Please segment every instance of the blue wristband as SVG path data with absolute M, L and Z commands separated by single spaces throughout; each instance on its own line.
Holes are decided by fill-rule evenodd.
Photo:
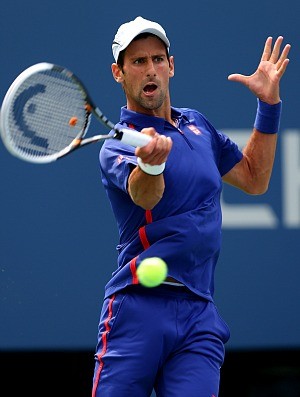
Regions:
M 270 105 L 258 99 L 257 102 L 258 102 L 257 111 L 254 127 L 255 128 L 262 133 L 271 134 L 277 133 L 279 130 L 281 114 L 282 105 L 282 101 L 274 105 Z

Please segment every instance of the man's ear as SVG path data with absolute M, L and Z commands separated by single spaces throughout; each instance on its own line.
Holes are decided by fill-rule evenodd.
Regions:
M 173 77 L 175 73 L 174 62 L 174 57 L 172 56 L 170 56 L 169 61 L 170 66 L 169 71 L 169 77 Z
M 117 63 L 113 63 L 111 66 L 112 73 L 114 78 L 116 82 L 121 83 L 123 82 L 123 73 L 121 69 L 120 68 Z

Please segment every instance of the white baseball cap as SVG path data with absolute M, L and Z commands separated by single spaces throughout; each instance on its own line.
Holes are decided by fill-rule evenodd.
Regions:
M 119 28 L 115 36 L 112 46 L 112 50 L 115 61 L 117 62 L 120 52 L 125 49 L 132 41 L 135 37 L 142 33 L 151 33 L 159 37 L 166 45 L 169 52 L 170 43 L 162 26 L 157 23 L 143 18 L 139 16 L 135 20 L 122 24 Z

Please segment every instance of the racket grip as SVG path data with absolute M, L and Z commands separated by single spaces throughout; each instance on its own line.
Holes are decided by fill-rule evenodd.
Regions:
M 150 142 L 152 138 L 149 136 L 135 130 L 125 128 L 120 130 L 121 136 L 116 138 L 127 144 L 128 144 L 135 147 L 141 147 L 145 146 Z

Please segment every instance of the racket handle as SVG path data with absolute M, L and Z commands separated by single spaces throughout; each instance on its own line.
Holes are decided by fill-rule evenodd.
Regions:
M 120 140 L 126 144 L 128 144 L 135 147 L 141 147 L 145 146 L 150 142 L 152 138 L 149 136 L 135 130 L 125 128 L 120 130 L 116 131 L 116 136 L 115 134 L 114 138 Z

